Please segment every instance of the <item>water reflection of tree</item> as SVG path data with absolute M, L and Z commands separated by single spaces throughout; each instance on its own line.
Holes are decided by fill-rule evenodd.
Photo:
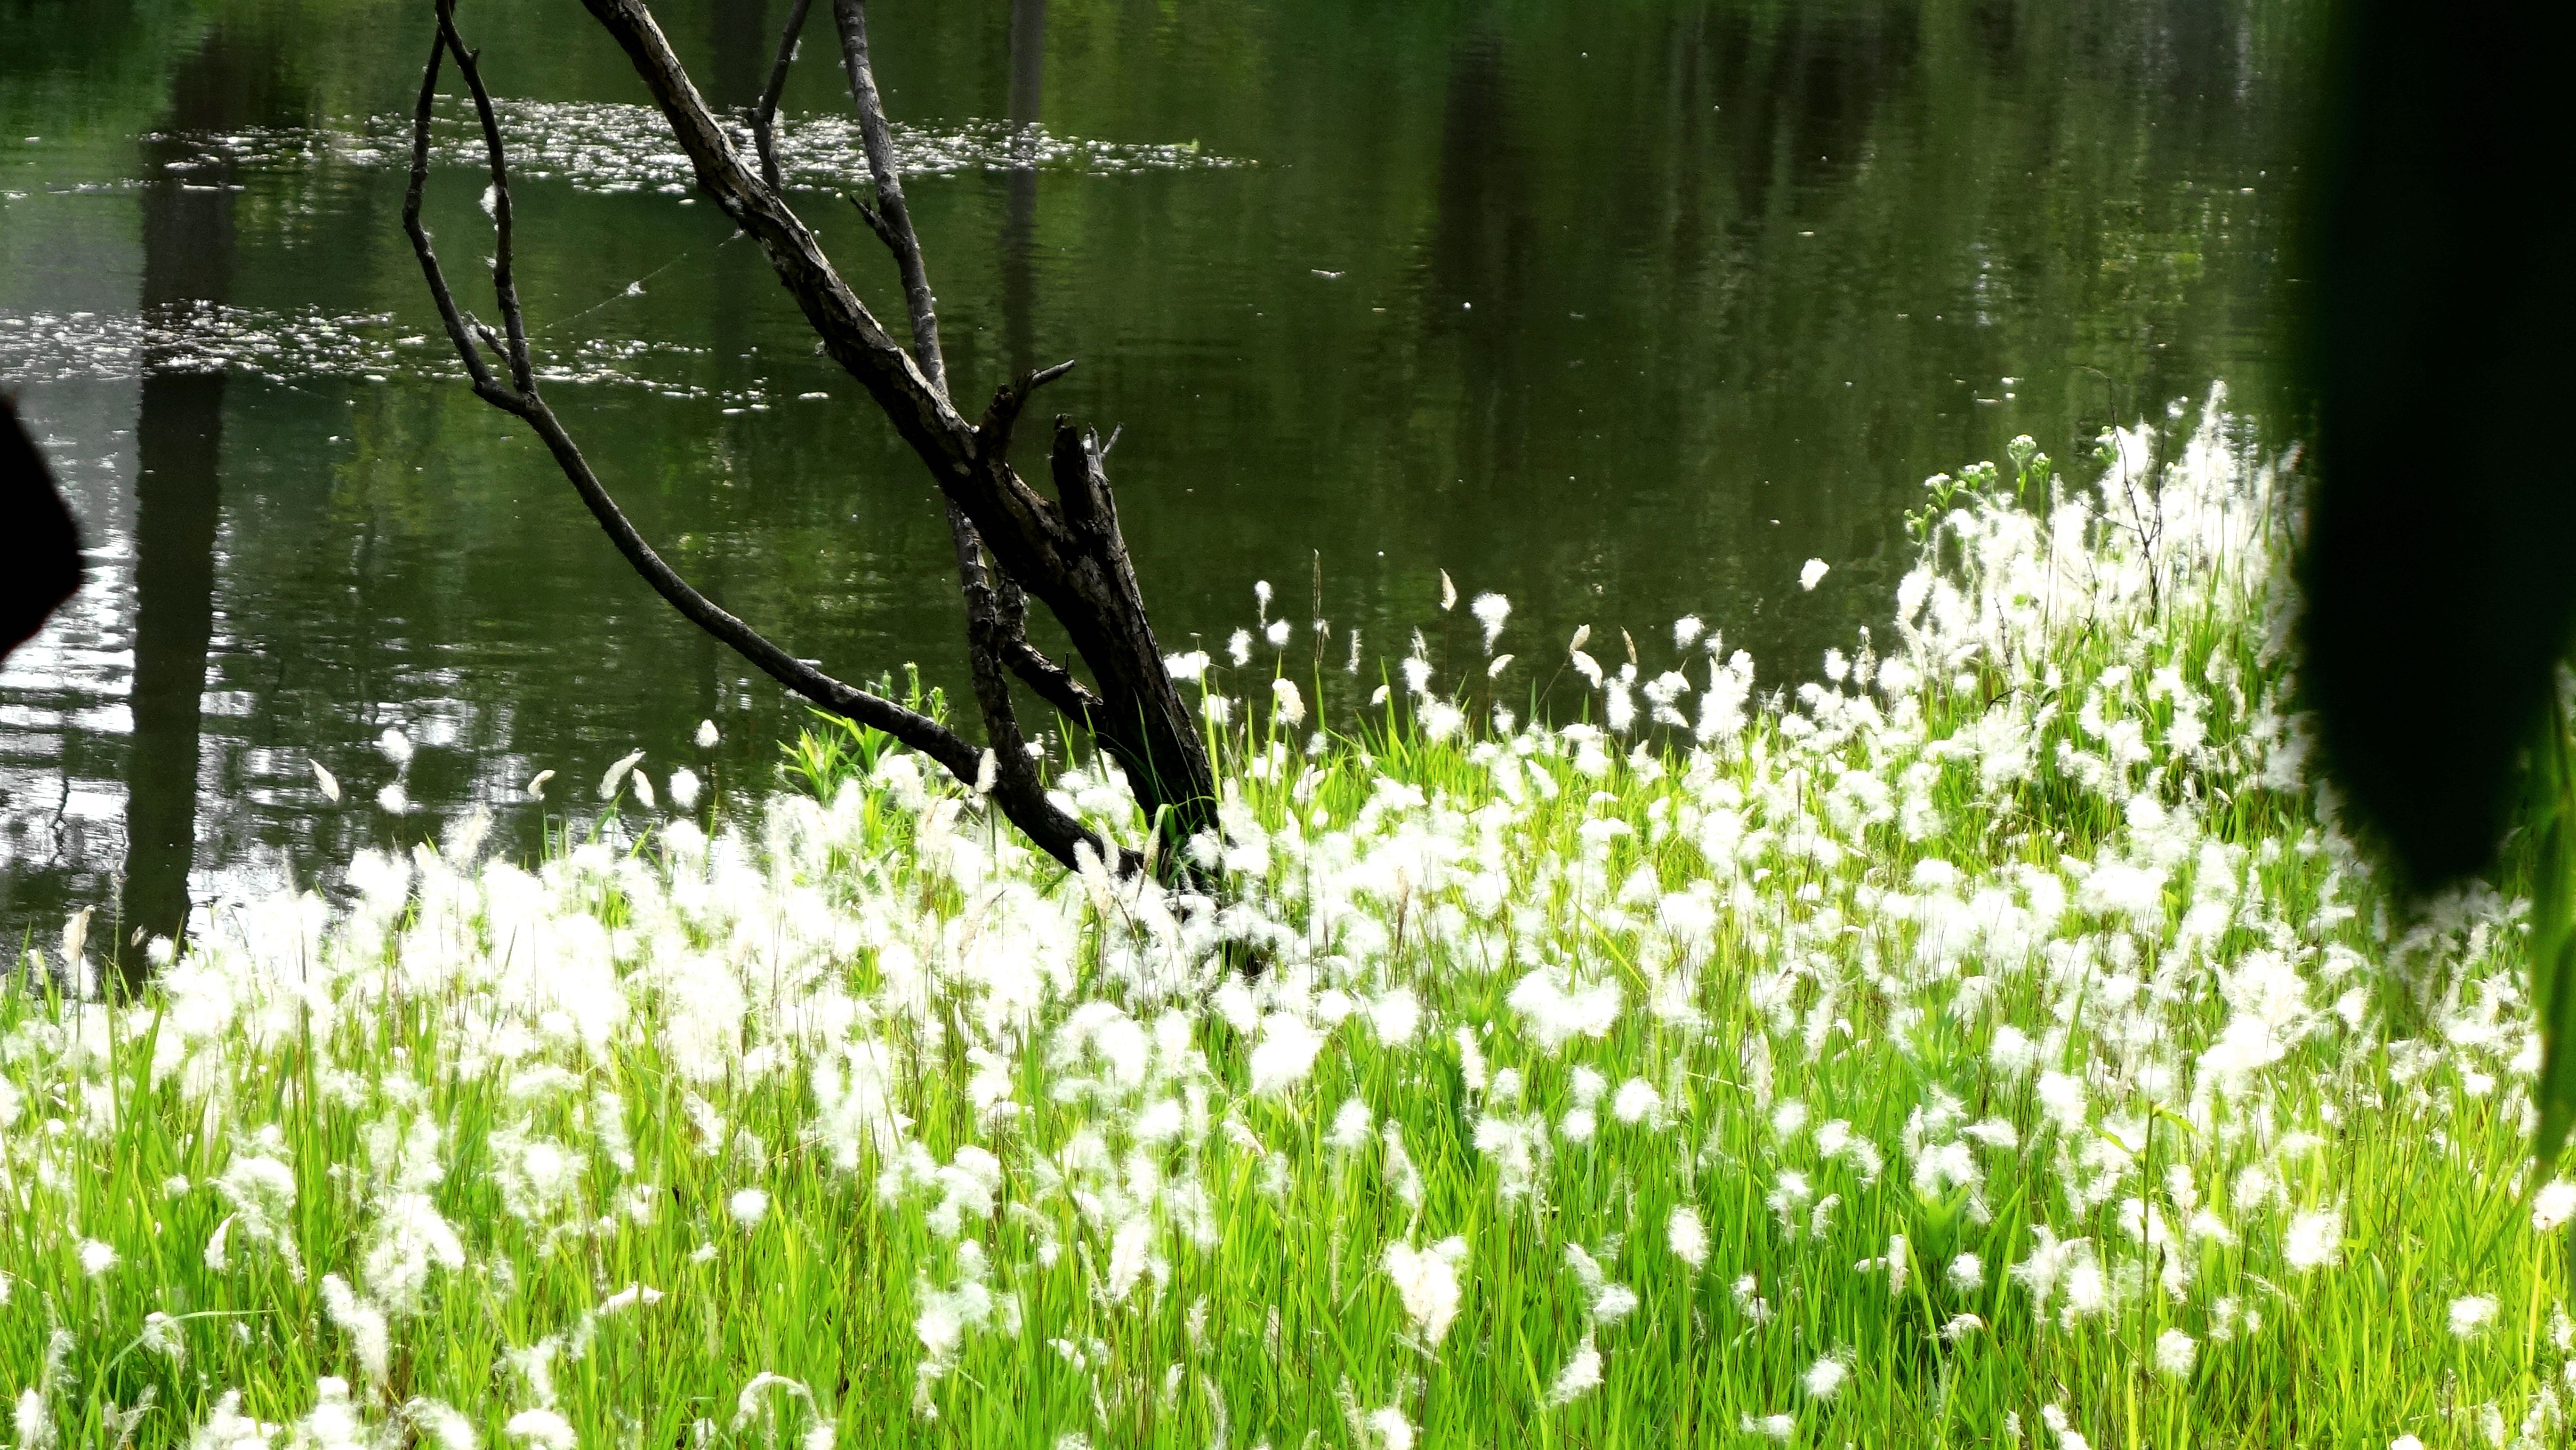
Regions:
M 1001 295 L 1006 373 L 1016 377 L 1035 368 L 1034 329 L 1035 294 L 1034 261 L 1036 238 L 1038 179 L 1034 166 L 1019 165 L 1003 171 L 1005 201 L 1001 240 Z M 1005 116 L 1016 127 L 1034 127 L 1042 120 L 1047 0 L 1012 0 L 1008 36 L 1008 90 Z
M 152 936 L 176 937 L 186 928 L 197 825 L 203 694 L 214 621 L 225 378 L 219 371 L 173 370 L 157 355 L 146 357 L 136 429 L 138 460 L 133 566 L 136 596 L 126 789 L 126 855 L 113 960 L 129 984 L 143 969 L 142 944 Z M 271 29 L 217 28 L 173 73 L 168 110 L 141 148 L 143 263 L 139 303 L 148 317 L 227 300 L 233 283 L 235 234 L 231 166 L 220 162 L 173 173 L 168 164 L 192 154 L 187 135 L 271 123 L 284 113 L 277 37 Z

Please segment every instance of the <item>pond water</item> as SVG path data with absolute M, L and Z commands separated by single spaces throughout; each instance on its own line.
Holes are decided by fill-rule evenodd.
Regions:
M 1348 632 L 1372 661 L 1404 654 L 1418 625 L 1448 679 L 1483 662 L 1473 622 L 1439 613 L 1440 572 L 1515 603 L 1502 647 L 1554 662 L 1578 624 L 1662 669 L 1676 615 L 1703 615 L 1781 684 L 1885 610 L 1919 482 L 2029 434 L 2055 456 L 2219 382 L 2274 437 L 2298 430 L 2276 337 L 2297 285 L 2283 258 L 2311 7 L 2291 0 L 1972 0 L 1652 3 L 988 0 L 878 9 L 876 44 L 965 406 L 1026 367 L 1078 357 L 1050 405 L 1121 431 L 1111 473 L 1165 648 L 1221 648 L 1272 580 L 1313 670 L 1310 612 L 1332 621 L 1322 667 L 1349 722 Z M 322 878 L 358 846 L 423 839 L 481 802 L 523 853 L 626 751 L 757 792 L 805 715 L 780 690 L 682 623 L 628 571 L 532 439 L 461 386 L 400 229 L 402 124 L 426 50 L 426 4 L 402 0 L 0 0 L 0 385 L 18 393 L 82 520 L 90 573 L 77 601 L 0 672 L 0 925 L 14 945 L 92 904 L 116 936 L 167 931 L 248 887 Z M 622 56 L 569 4 L 466 4 L 519 157 L 520 282 L 559 409 L 639 525 L 708 593 L 844 677 L 962 678 L 947 538 L 922 471 L 812 340 L 757 256 L 687 186 Z M 860 173 L 822 14 L 786 96 L 788 169 L 806 215 L 882 317 L 900 318 L 890 265 L 840 200 Z M 786 0 L 693 0 L 657 8 L 711 100 L 746 104 L 762 80 Z M 478 247 L 480 177 L 454 162 L 433 173 L 430 217 L 461 291 Z M 400 817 L 372 803 L 397 770 L 371 743 L 390 725 L 417 742 Z M 547 767 L 567 783 L 540 805 L 521 788 Z M 467 155 L 450 108 L 441 154 Z

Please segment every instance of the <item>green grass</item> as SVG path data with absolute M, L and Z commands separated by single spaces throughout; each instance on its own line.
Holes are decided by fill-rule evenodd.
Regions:
M 1229 903 L 1176 901 L 1033 857 L 956 788 L 877 740 L 823 732 L 799 746 L 810 787 L 722 821 L 584 822 L 534 871 L 476 859 L 468 841 L 356 863 L 346 906 L 279 897 L 226 913 L 143 999 L 120 1007 L 34 990 L 0 996 L 0 1372 L 22 1444 L 207 1443 L 433 1443 L 1037 1445 L 1872 1445 L 2211 1446 L 2564 1443 L 2570 1371 L 2565 1229 L 2536 1229 L 2525 1154 L 2534 1048 L 2520 977 L 2523 907 L 2489 890 L 2408 917 L 2386 898 L 2305 777 L 2276 630 L 2286 510 L 2210 413 L 2144 504 L 2055 482 L 2042 459 L 1935 487 L 1902 623 L 1876 632 L 1874 671 L 1692 730 L 1442 729 L 1441 702 L 1488 723 L 1496 695 L 1567 718 L 1620 712 L 1540 641 L 1494 681 L 1473 656 L 1317 740 L 1279 720 L 1259 664 L 1210 678 L 1253 701 L 1210 732 L 1225 761 Z M 1387 1249 L 1460 1239 L 1454 1316 L 1435 1346 L 1408 1313 Z M 1721 662 L 1657 636 L 1633 686 L 1689 660 L 1688 718 Z M 1068 800 L 1131 831 L 1116 783 L 1057 762 Z M 1685 1207 L 1704 1225 L 1704 1256 L 1679 1253 L 1670 1226 Z

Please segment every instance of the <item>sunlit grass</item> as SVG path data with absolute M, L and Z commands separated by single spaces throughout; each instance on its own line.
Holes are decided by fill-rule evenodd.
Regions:
M 224 915 L 142 1000 L 120 1007 L 37 989 L 0 997 L 0 1384 L 18 1403 L 16 1443 L 923 1443 L 1059 1445 L 2330 1445 L 2563 1443 L 2570 1370 L 2563 1189 L 2528 1193 L 2530 1030 L 2518 984 L 2521 908 L 2490 892 L 2397 916 L 2307 784 L 2277 648 L 2282 507 L 2212 414 L 2163 475 L 2155 520 L 2054 483 L 2043 460 L 1936 486 L 1897 622 L 1786 701 L 1735 700 L 1733 666 L 1692 627 L 1641 643 L 1634 677 L 1503 632 L 1525 662 L 1489 681 L 1478 632 L 1320 739 L 1262 661 L 1215 669 L 1228 839 L 1201 846 L 1228 903 L 1164 896 L 1031 856 L 959 790 L 875 739 L 823 731 L 797 747 L 807 785 L 709 837 L 700 819 L 581 821 L 534 873 L 478 860 L 472 839 L 354 864 L 345 908 L 281 896 Z M 1496 724 L 1552 678 L 1575 681 L 1584 714 L 1651 733 Z M 1116 781 L 1058 763 L 1072 805 L 1132 831 Z

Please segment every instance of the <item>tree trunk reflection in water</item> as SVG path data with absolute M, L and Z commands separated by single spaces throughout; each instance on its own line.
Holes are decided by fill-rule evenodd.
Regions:
M 1034 260 L 1038 179 L 1034 166 L 1021 163 L 1004 172 L 1005 205 L 1001 239 L 1002 312 L 1007 376 L 1023 376 L 1036 366 L 1034 339 Z M 1006 117 L 1015 127 L 1035 127 L 1041 116 L 1047 0 L 1012 0 L 1009 35 L 1009 86 Z M 1032 148 L 1022 148 L 1014 159 L 1026 162 Z
M 112 955 L 122 986 L 134 987 L 147 971 L 146 948 L 153 937 L 178 938 L 187 926 L 196 836 L 202 705 L 214 617 L 215 547 L 220 511 L 219 469 L 226 381 L 221 372 L 168 371 L 166 357 L 147 354 L 136 428 L 138 459 L 133 573 L 136 595 L 126 789 L 126 857 Z M 139 302 L 147 319 L 230 297 L 236 220 L 229 164 L 172 173 L 164 165 L 187 148 L 183 141 L 149 140 L 142 147 L 143 268 Z M 278 56 L 270 43 L 219 30 L 181 67 L 174 80 L 162 135 L 233 129 L 273 117 Z

